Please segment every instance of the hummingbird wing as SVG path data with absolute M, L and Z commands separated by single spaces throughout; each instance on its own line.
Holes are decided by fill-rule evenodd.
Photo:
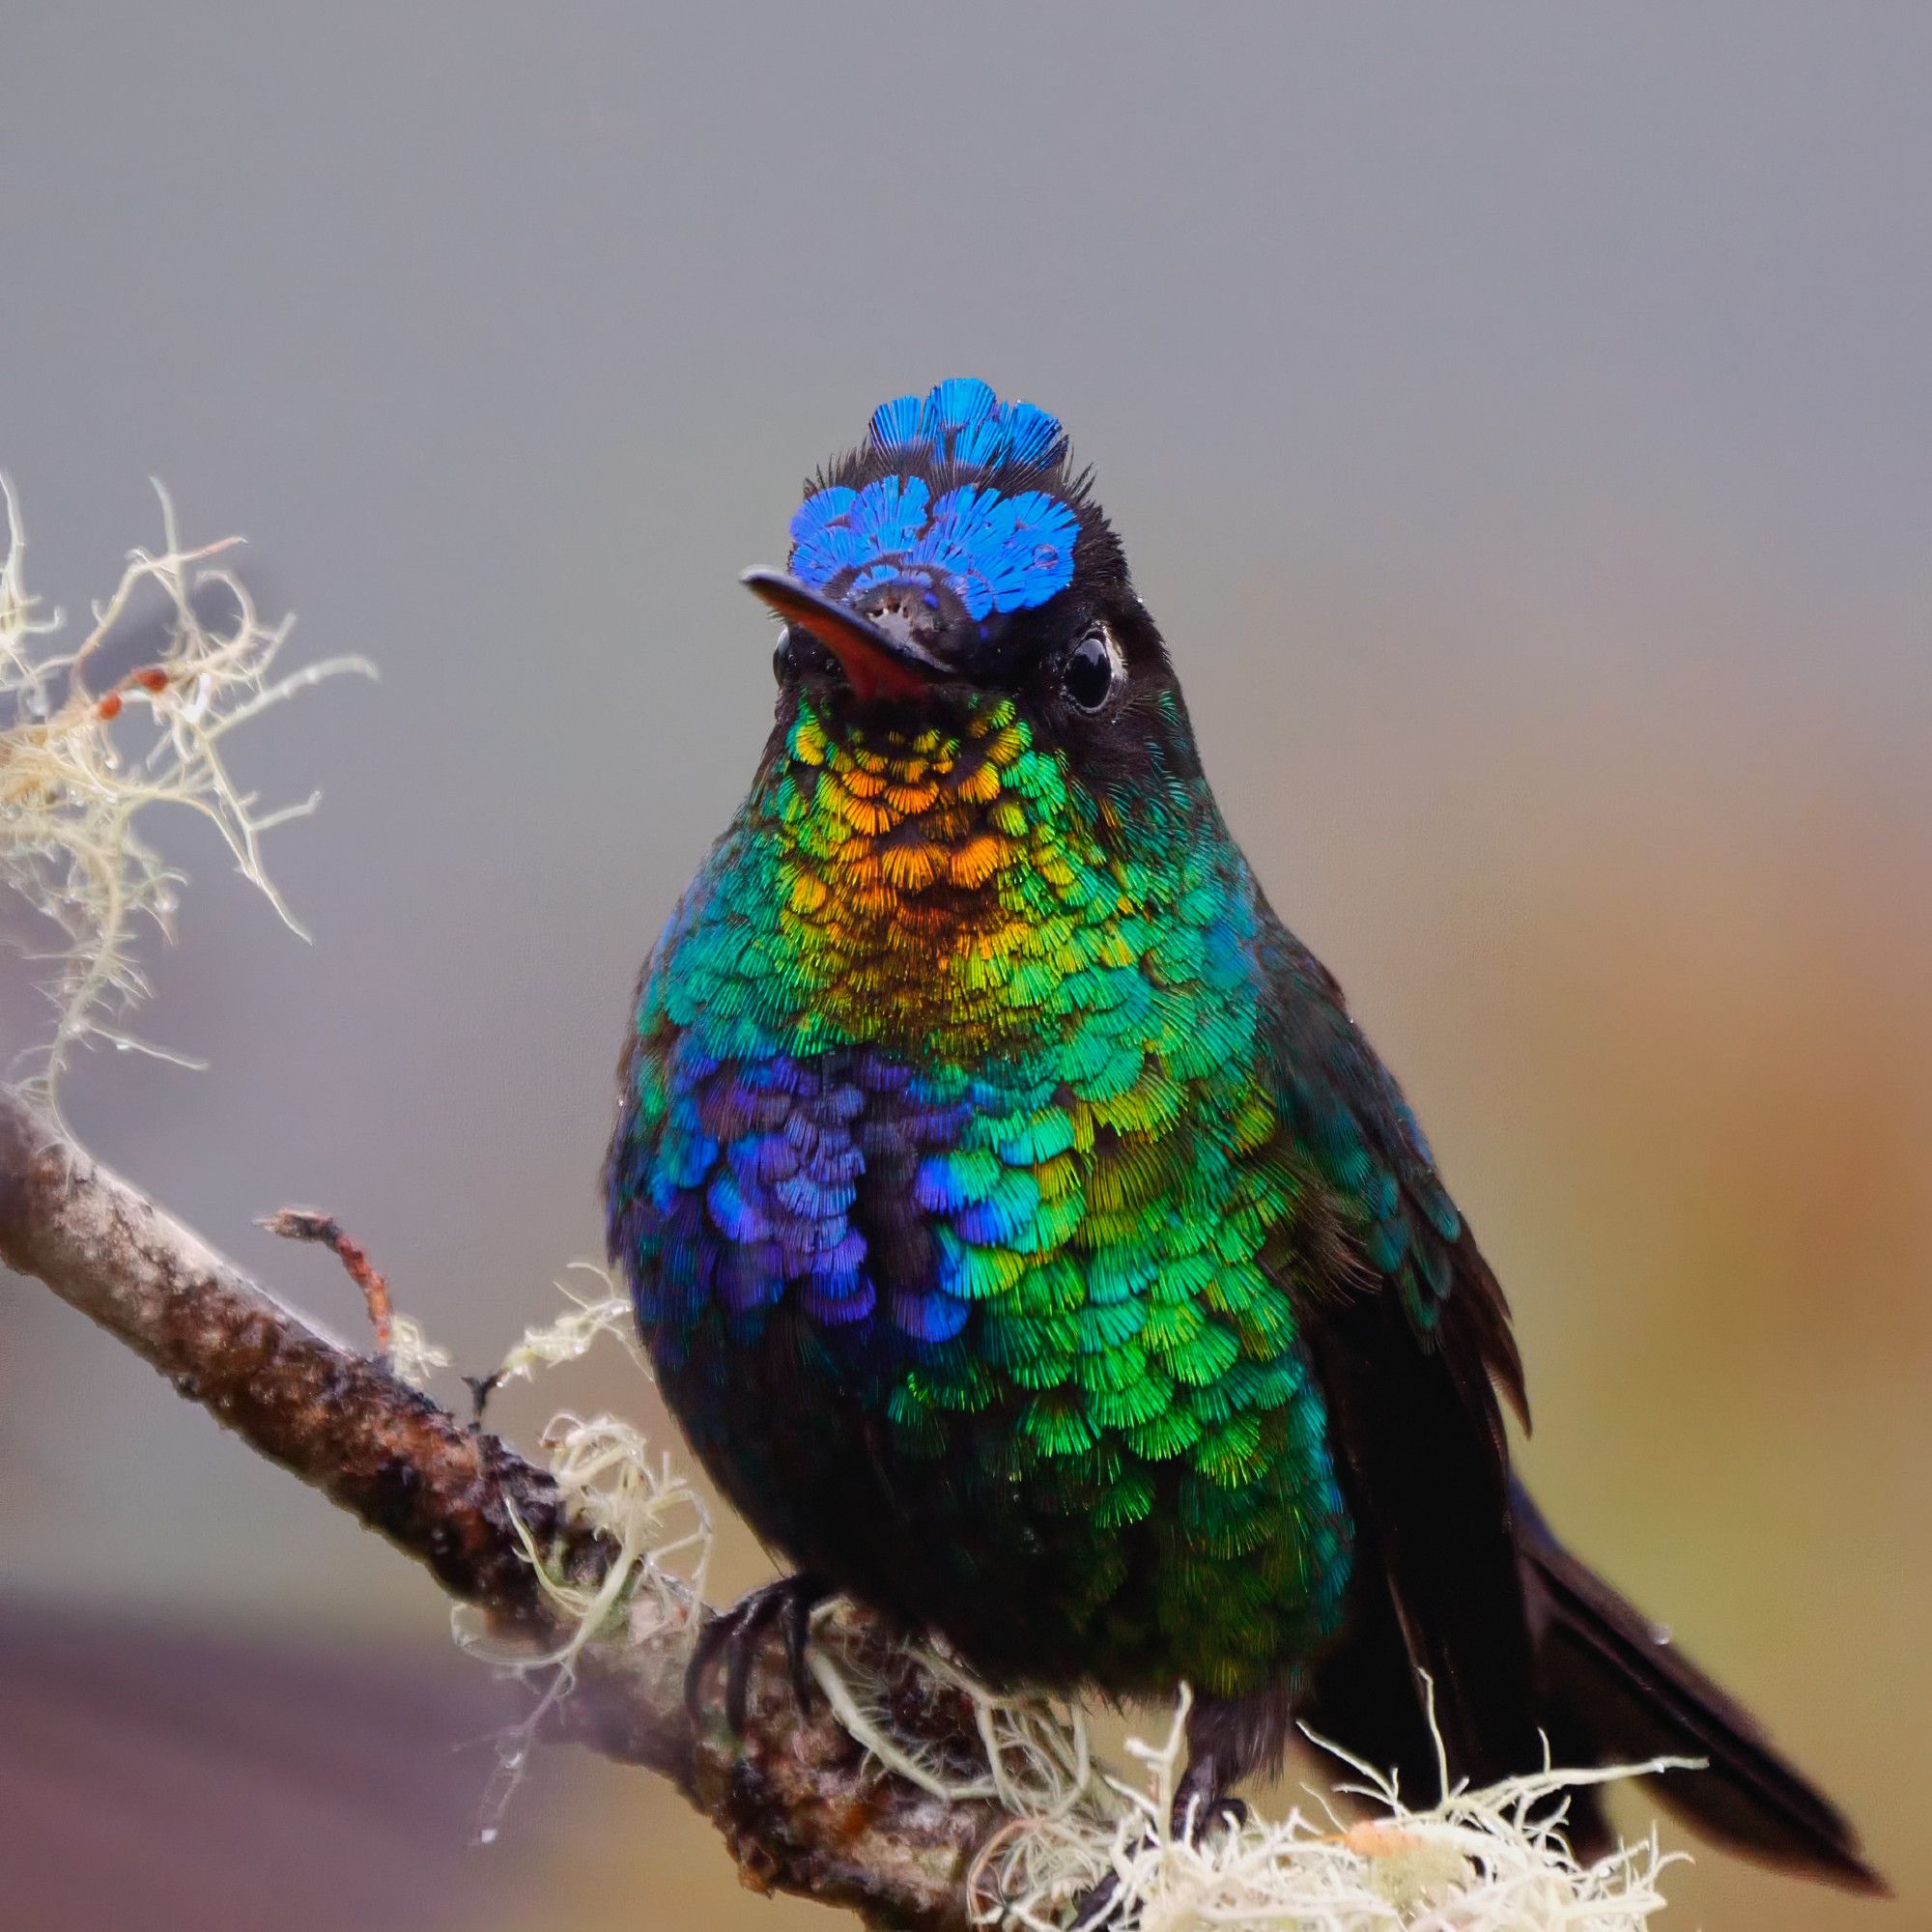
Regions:
M 1662 1754 L 1707 1759 L 1709 1771 L 1660 1786 L 1663 1799 L 1712 1837 L 1776 1864 L 1865 1890 L 1884 1891 L 1842 1813 L 1773 1747 L 1754 1719 L 1676 1650 L 1650 1621 L 1558 1544 L 1511 1472 L 1500 1400 L 1524 1414 L 1521 1369 L 1501 1290 L 1437 1177 L 1428 1146 L 1398 1086 L 1350 1017 L 1339 985 L 1298 941 L 1271 921 L 1262 944 L 1274 1009 L 1279 1092 L 1297 1165 L 1319 1178 L 1359 1258 L 1338 1280 L 1300 1283 L 1299 1301 L 1357 1527 L 1355 1594 L 1342 1638 L 1320 1665 L 1301 1714 L 1314 1729 L 1402 1776 L 1405 1793 L 1433 1784 L 1436 1762 L 1415 1674 L 1426 1670 L 1451 1776 L 1484 1783 L 1541 1764 L 1546 1734 L 1558 1763 L 1634 1763 Z M 1613 1842 L 1597 1793 L 1572 1792 L 1565 1833 L 1580 1857 L 1600 1856 Z
M 1427 1142 L 1396 1082 L 1352 1020 L 1335 978 L 1268 912 L 1260 944 L 1269 990 L 1277 1095 L 1296 1165 L 1321 1184 L 1353 1250 L 1353 1264 L 1328 1279 L 1291 1279 L 1329 1410 L 1330 1428 L 1358 1526 L 1358 1601 L 1338 1670 L 1383 1705 L 1381 1728 L 1422 1736 L 1416 1672 L 1427 1672 L 1452 1776 L 1487 1781 L 1539 1761 L 1532 1653 L 1510 1515 L 1509 1458 L 1500 1399 L 1527 1422 L 1521 1365 L 1501 1289 L 1437 1175 Z

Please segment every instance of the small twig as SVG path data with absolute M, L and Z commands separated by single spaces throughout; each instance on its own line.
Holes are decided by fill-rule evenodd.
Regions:
M 363 1245 L 347 1233 L 336 1218 L 320 1209 L 286 1207 L 259 1220 L 258 1225 L 279 1237 L 322 1243 L 332 1250 L 361 1292 L 375 1331 L 378 1350 L 386 1354 L 391 1343 L 392 1307 L 385 1276 L 374 1267 Z
M 487 1407 L 502 1379 L 502 1373 L 499 1369 L 483 1375 L 465 1375 L 461 1378 L 471 1397 L 471 1425 L 480 1428 L 483 1424 Z

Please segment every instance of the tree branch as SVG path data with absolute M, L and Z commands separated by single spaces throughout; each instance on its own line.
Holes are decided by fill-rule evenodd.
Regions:
M 469 1427 L 388 1370 L 310 1327 L 158 1206 L 97 1161 L 18 1094 L 0 1089 L 0 1256 L 113 1334 L 247 1443 L 428 1568 L 447 1595 L 484 1609 L 500 1633 L 528 1638 L 534 1654 L 567 1637 L 516 1531 L 520 1520 L 555 1571 L 593 1588 L 616 1555 L 614 1545 L 573 1516 L 554 1480 L 491 1433 Z M 766 1645 L 753 1667 L 747 1731 L 732 1740 L 719 1704 L 707 1702 L 694 1720 L 683 1705 L 684 1644 L 669 1635 L 639 1643 L 621 1631 L 599 1633 L 578 1655 L 576 1690 L 558 1705 L 553 1728 L 612 1757 L 665 1774 L 719 1829 L 750 1887 L 787 1890 L 856 1910 L 872 1925 L 950 1932 L 965 1923 L 964 1880 L 975 1854 L 1006 1817 L 992 1803 L 945 1802 L 873 1767 L 821 1701 L 801 1714 L 781 1662 Z M 930 1684 L 868 1614 L 841 1605 L 825 1630 L 834 1644 L 860 1648 L 920 1706 L 922 1726 L 969 1753 L 978 1749 L 968 1706 Z

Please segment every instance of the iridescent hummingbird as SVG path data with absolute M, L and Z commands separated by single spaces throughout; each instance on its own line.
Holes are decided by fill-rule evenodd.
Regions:
M 1193 1687 L 1184 1799 L 1207 1816 L 1236 1781 L 1277 1761 L 1295 1719 L 1425 1791 L 1437 1781 L 1424 1681 L 1453 1777 L 1486 1780 L 1557 1763 L 1708 1758 L 1661 1793 L 1713 1837 L 1817 1876 L 1875 1887 L 1848 1823 L 1652 1624 L 1558 1545 L 1512 1475 L 1502 1407 L 1525 1414 L 1521 1367 L 1501 1292 L 1396 1084 L 1350 1015 L 1337 982 L 1275 916 L 1214 804 L 1168 653 L 1058 420 L 968 380 L 876 410 L 865 442 L 814 480 L 791 521 L 789 569 L 745 580 L 780 616 L 777 720 L 747 799 L 678 904 L 641 978 L 607 1172 L 609 1233 L 668 1400 L 720 1490 L 796 1572 L 715 1624 L 695 1668 L 725 1647 L 738 1709 L 748 1650 L 776 1620 L 796 1647 L 811 1604 L 844 1591 L 918 1633 L 938 1633 L 985 1678 L 1154 1699 Z M 1603 1820 L 1585 1792 L 1571 1817 L 1579 1850 L 1602 1842 Z

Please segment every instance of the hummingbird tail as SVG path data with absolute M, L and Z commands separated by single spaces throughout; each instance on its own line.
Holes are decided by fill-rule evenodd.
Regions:
M 1520 1485 L 1515 1484 L 1512 1507 L 1550 1748 L 1556 1763 L 1635 1763 L 1665 1755 L 1701 1759 L 1709 1769 L 1661 1776 L 1652 1787 L 1668 1808 L 1705 1836 L 1789 1870 L 1863 1891 L 1885 1893 L 1887 1883 L 1865 1862 L 1856 1833 L 1840 1811 L 1776 1749 L 1752 1718 L 1669 1641 L 1670 1636 L 1559 1544 Z

